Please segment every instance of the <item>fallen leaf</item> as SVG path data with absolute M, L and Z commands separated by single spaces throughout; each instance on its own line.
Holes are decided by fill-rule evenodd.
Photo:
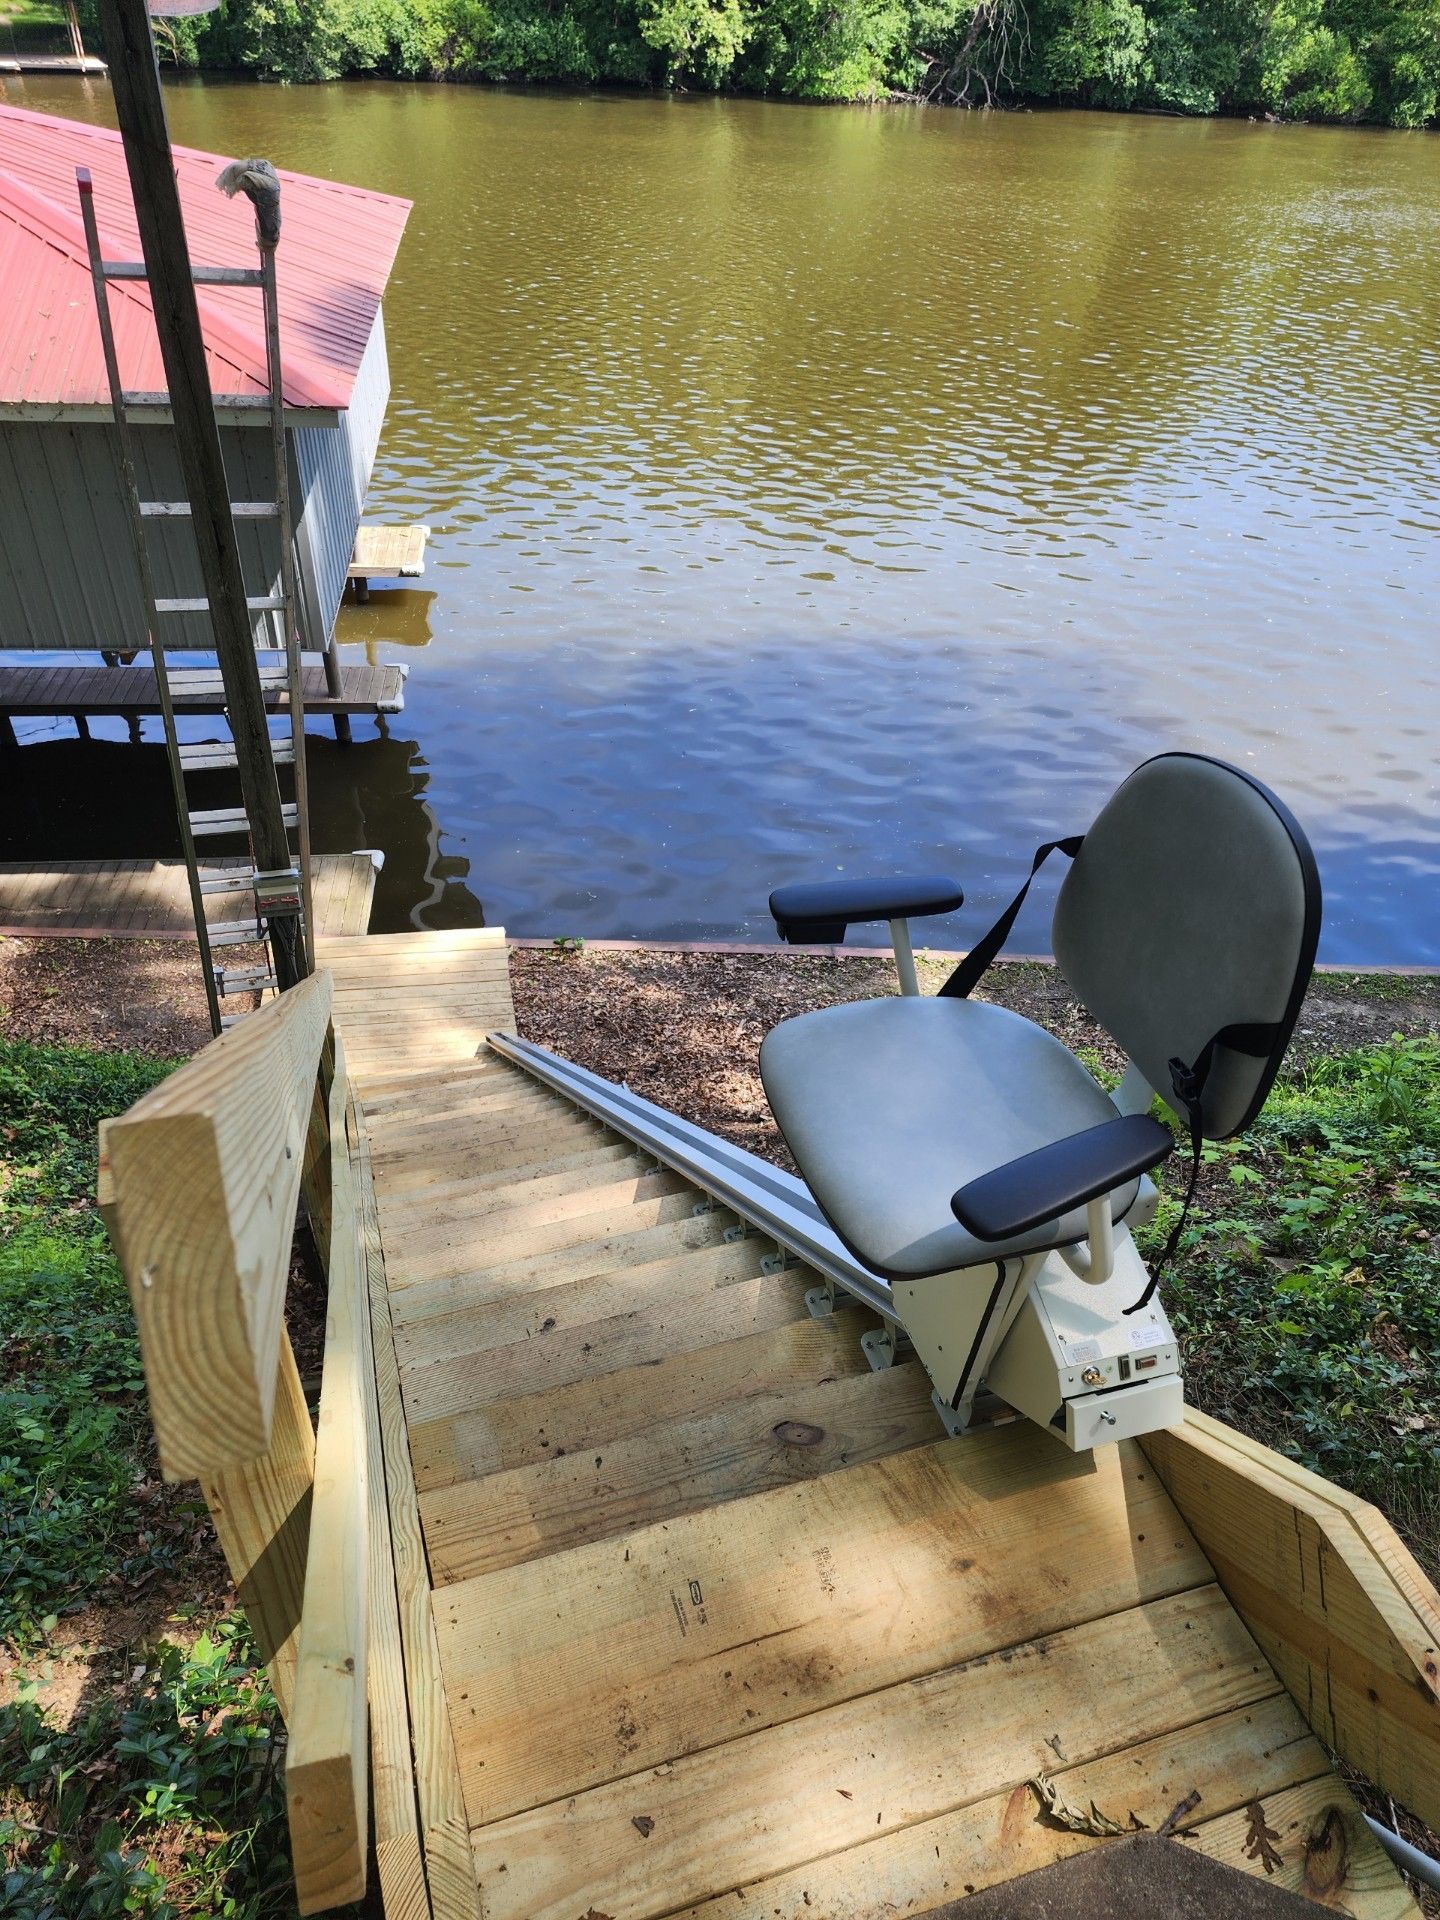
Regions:
M 1247 1804 L 1248 1827 L 1245 1848 L 1246 1857 L 1261 1862 L 1268 1877 L 1283 1865 L 1283 1857 L 1274 1845 L 1281 1837 L 1278 1831 L 1268 1826 L 1263 1806 L 1259 1800 Z
M 1104 1837 L 1123 1835 L 1127 1830 L 1108 1816 L 1102 1813 L 1092 1800 L 1088 1811 L 1068 1801 L 1053 1782 L 1042 1775 L 1035 1775 L 1028 1783 L 1041 1799 L 1049 1816 L 1071 1830 Z

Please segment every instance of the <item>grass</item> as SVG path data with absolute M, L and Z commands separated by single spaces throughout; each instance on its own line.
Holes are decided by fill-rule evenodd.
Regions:
M 0 1910 L 11 1920 L 177 1920 L 185 1914 L 256 1920 L 294 1914 L 275 1705 L 239 1612 L 220 1617 L 196 1637 L 170 1610 L 165 1594 L 193 1586 L 196 1540 L 206 1523 L 197 1490 L 162 1487 L 151 1454 L 136 1333 L 124 1282 L 93 1207 L 96 1122 L 124 1108 L 170 1069 L 150 1057 L 0 1043 L 0 1634 L 11 1649 L 14 1679 L 0 1708 Z M 98 1638 L 126 1611 L 161 1626 L 88 1666 L 78 1699 L 66 1713 L 44 1702 L 79 1622 L 99 1614 Z
M 275 1707 L 239 1614 L 222 1615 L 197 1636 L 165 1601 L 144 1638 L 95 1663 L 70 1710 L 46 1705 L 49 1678 L 82 1621 L 114 1650 L 119 1618 L 138 1596 L 192 1591 L 204 1519 L 194 1491 L 161 1488 L 150 1449 L 136 1340 L 124 1283 L 92 1206 L 96 1124 L 161 1079 L 170 1064 L 144 1056 L 0 1043 L 0 1633 L 11 1648 L 14 1679 L 0 1708 L 0 1911 L 19 1920 L 176 1920 L 192 1914 L 270 1920 L 293 1914 Z M 1434 1244 L 1440 1228 L 1440 1048 L 1433 1039 L 1396 1040 L 1289 1068 L 1248 1135 L 1208 1149 L 1201 1191 L 1164 1293 L 1187 1350 L 1187 1391 L 1194 1402 L 1377 1502 L 1433 1570 L 1440 1538 L 1440 1303 Z M 1178 1156 L 1146 1247 L 1153 1253 L 1168 1234 L 1182 1184 Z

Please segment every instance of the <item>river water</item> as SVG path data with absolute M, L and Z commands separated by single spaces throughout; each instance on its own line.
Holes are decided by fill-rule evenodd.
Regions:
M 520 934 L 767 938 L 766 893 L 783 880 L 900 866 L 951 869 L 970 895 L 962 915 L 927 931 L 937 945 L 966 945 L 1018 883 L 1037 841 L 1081 828 L 1124 772 L 1153 751 L 1180 745 L 1226 756 L 1278 788 L 1313 836 L 1328 891 L 1323 957 L 1344 962 L 1440 962 L 1440 665 L 1435 626 L 1440 569 L 1440 140 L 1433 136 L 1084 114 L 1004 115 L 373 84 L 297 89 L 186 82 L 169 96 L 176 139 L 402 193 L 417 202 L 386 304 L 394 389 L 369 511 L 433 528 L 425 591 L 385 594 L 342 614 L 341 641 L 412 665 L 406 709 L 387 735 L 315 753 L 319 844 L 390 850 L 377 916 L 385 927 L 501 922 Z M 106 90 L 49 80 L 8 89 L 15 103 L 108 119 Z M 1047 894 L 1040 889 L 1013 945 L 1044 949 Z M 152 811 L 129 853 L 155 852 L 166 808 L 157 776 Z M 67 784 L 90 784 L 67 749 Z

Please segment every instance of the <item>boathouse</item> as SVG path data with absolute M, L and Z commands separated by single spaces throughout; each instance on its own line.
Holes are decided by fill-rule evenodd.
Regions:
M 122 143 L 114 131 L 0 105 L 0 529 L 0 648 L 129 651 L 147 643 L 142 594 L 115 454 L 112 413 L 76 184 L 77 167 L 90 170 L 104 256 L 137 261 L 141 252 Z M 301 629 L 306 650 L 328 649 L 349 570 L 389 393 L 382 300 L 411 204 L 397 197 L 282 171 L 282 234 L 278 257 L 280 328 Z M 197 294 L 233 499 L 259 501 L 275 498 L 268 413 L 252 402 L 269 391 L 259 294 L 241 286 L 202 285 Z M 110 297 L 123 387 L 157 402 L 137 409 L 140 491 L 147 500 L 177 500 L 185 495 L 148 288 L 143 280 L 111 282 Z M 176 146 L 174 154 L 191 257 L 204 266 L 254 266 L 254 215 L 247 199 L 228 200 L 214 185 L 224 157 Z M 150 542 L 159 595 L 203 595 L 193 544 L 178 531 Z M 274 521 L 247 520 L 238 525 L 247 582 L 256 595 L 277 590 L 279 559 Z M 214 644 L 204 612 L 178 616 L 173 644 L 207 651 Z

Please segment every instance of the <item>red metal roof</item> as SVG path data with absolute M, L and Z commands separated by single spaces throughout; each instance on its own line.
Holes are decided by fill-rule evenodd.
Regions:
M 0 108 L 0 406 L 108 406 L 109 399 L 76 186 L 76 167 L 90 169 L 103 251 L 109 260 L 141 258 L 130 184 L 118 133 L 13 107 Z M 281 170 L 282 232 L 277 263 L 285 401 L 290 408 L 346 408 L 411 205 L 407 200 Z M 253 208 L 242 195 L 230 201 L 213 184 L 226 158 L 176 146 L 174 156 L 191 256 L 197 265 L 256 266 Z M 265 354 L 259 290 L 208 286 L 197 290 L 215 395 L 265 392 Z M 166 384 L 148 291 L 143 282 L 110 282 L 110 297 L 122 380 L 128 389 L 158 392 Z

